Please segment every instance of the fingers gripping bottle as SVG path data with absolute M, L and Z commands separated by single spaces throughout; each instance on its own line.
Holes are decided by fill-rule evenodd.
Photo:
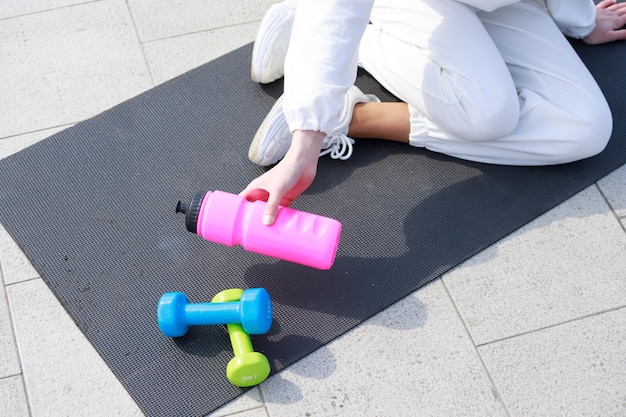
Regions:
M 268 226 L 261 223 L 266 203 L 262 201 L 251 202 L 240 196 L 220 191 L 197 191 L 188 204 L 179 201 L 175 211 L 185 213 L 185 223 L 188 231 L 196 233 L 206 240 L 230 246 L 239 245 L 249 251 L 323 270 L 330 269 L 334 261 L 338 247 L 342 225 L 337 220 L 281 206 L 274 224 Z

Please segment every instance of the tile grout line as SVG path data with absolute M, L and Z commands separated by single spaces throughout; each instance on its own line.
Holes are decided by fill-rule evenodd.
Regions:
M 78 123 L 79 123 L 84 120 L 73 122 L 72 122 L 54 126 L 47 127 L 35 130 L 23 132 L 15 134 L 12 134 L 4 137 L 0 137 L 0 144 L 1 144 L 3 140 L 8 140 L 19 137 L 24 135 L 37 133 L 46 131 L 47 130 L 63 128 L 63 129 L 72 127 L 73 126 Z
M 20 284 L 29 282 L 37 280 L 42 280 L 42 278 L 38 276 L 39 277 L 34 277 L 17 281 L 15 282 L 5 283 L 4 286 L 6 287 L 15 286 Z M 5 293 L 6 295 L 6 290 Z
M 271 414 L 267 405 L 263 391 L 260 385 L 259 384 L 258 389 L 261 401 L 263 403 L 263 407 L 267 416 L 267 417 L 271 417 Z
M 619 225 L 626 234 L 626 227 L 622 221 L 623 219 L 626 220 L 626 215 L 620 217 L 615 210 L 604 193 L 598 182 L 595 182 L 594 184 L 597 190 L 611 211 L 616 219 Z
M 262 407 L 265 411 L 267 417 L 271 417 L 271 415 L 268 408 L 263 394 L 260 385 L 259 385 L 255 387 L 258 391 L 261 399 L 262 405 L 259 406 L 242 409 L 229 414 L 225 414 L 221 417 L 235 417 L 238 415 L 245 413 L 249 411 L 253 411 L 260 410 Z
M 35 15 L 40 13 L 44 13 L 52 11 L 58 10 L 85 5 L 89 4 L 94 3 L 102 2 L 104 0 L 86 0 L 86 1 L 79 3 L 66 5 L 57 7 L 53 7 L 48 9 L 39 10 L 22 14 L 20 14 L 3 18 L 0 18 L 0 22 L 23 17 Z
M 261 20 L 250 20 L 252 21 L 240 22 L 222 26 L 217 26 L 212 28 L 194 31 L 177 34 L 160 38 L 149 39 L 141 42 L 145 44 L 156 42 L 183 37 L 191 35 L 199 34 L 219 30 L 233 28 L 246 25 L 259 24 Z
M 524 332 L 498 339 L 476 345 L 478 347 L 488 346 L 494 344 L 519 337 L 531 334 L 558 327 L 564 325 L 584 320 L 593 317 L 621 310 L 626 308 L 626 304 L 619 306 L 592 313 L 579 317 L 566 320 L 561 322 L 546 326 Z
M 20 373 L 15 375 L 9 375 L 12 376 L 19 376 L 21 385 L 25 396 L 26 406 L 29 416 L 32 416 L 31 406 L 30 402 L 29 395 L 25 382 L 24 369 L 18 343 L 17 340 L 14 321 L 8 294 L 6 290 L 7 287 L 13 284 L 4 284 L 4 276 L 5 275 L 1 274 L 3 283 L 2 290 L 4 294 L 6 302 L 9 322 L 11 327 L 11 333 L 17 357 L 19 368 Z M 0 268 L 1 270 L 1 263 Z
M 20 381 L 23 389 L 26 402 L 27 411 L 30 417 L 33 415 L 31 408 L 31 406 L 29 394 L 26 385 L 25 378 L 23 374 L 19 374 L 21 375 Z M 19 350 L 18 352 L 18 358 L 19 356 Z M 21 356 L 20 358 L 20 363 L 21 361 Z
M 501 404 L 505 412 L 507 417 L 511 417 L 511 413 L 510 413 L 506 404 L 489 370 L 485 363 L 476 344 L 468 328 L 466 323 L 461 314 L 443 278 L 444 277 L 440 278 L 445 291 L 454 308 L 454 309 L 466 332 L 471 342 L 474 347 L 474 350 L 491 384 L 491 389 L 494 396 L 497 402 Z
M 266 406 L 262 406 L 243 409 L 239 411 L 236 411 L 230 414 L 225 414 L 219 417 L 234 417 L 242 415 L 250 411 L 254 411 L 259 410 L 262 408 L 266 410 L 266 414 L 270 417 L 269 412 Z
M 153 74 L 147 57 L 145 52 L 144 43 L 140 37 L 136 22 L 129 3 L 129 0 L 125 0 L 127 11 L 128 11 L 128 15 L 132 23 L 137 42 L 141 51 L 142 57 L 150 79 L 153 89 L 156 85 Z
M 1 377 L 0 376 L 0 381 L 16 377 L 21 377 L 22 375 L 21 371 L 20 373 L 8 374 Z

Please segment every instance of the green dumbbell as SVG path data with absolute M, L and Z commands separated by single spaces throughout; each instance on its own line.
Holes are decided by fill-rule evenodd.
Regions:
M 241 324 L 226 324 L 234 353 L 234 358 L 228 364 L 226 370 L 227 377 L 232 384 L 241 387 L 250 387 L 261 383 L 269 376 L 270 370 L 270 365 L 268 360 L 263 354 L 254 351 L 250 337 L 244 330 Z M 212 300 L 212 302 L 226 302 L 239 301 L 243 293 L 243 289 L 230 289 L 218 293 Z

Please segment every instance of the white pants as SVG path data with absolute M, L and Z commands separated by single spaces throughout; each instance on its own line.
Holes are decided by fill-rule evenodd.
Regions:
M 604 149 L 612 132 L 612 115 L 602 93 L 593 78 L 543 6 L 533 0 L 520 1 L 491 12 L 481 11 L 455 0 L 377 0 L 360 46 L 359 63 L 394 95 L 409 104 L 411 120 L 410 144 L 463 159 L 488 163 L 514 165 L 546 165 L 570 162 L 593 156 Z

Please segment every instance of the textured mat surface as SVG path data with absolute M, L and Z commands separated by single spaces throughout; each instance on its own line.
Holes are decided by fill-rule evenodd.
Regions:
M 360 141 L 350 161 L 320 160 L 319 175 L 310 190 L 297 201 L 296 208 L 339 219 L 345 225 L 336 263 L 330 271 L 319 271 L 204 241 L 185 230 L 183 217 L 174 213 L 176 202 L 201 188 L 237 192 L 263 171 L 246 160 L 248 141 L 282 89 L 280 82 L 265 88 L 248 81 L 250 45 L 235 51 L 0 161 L 0 220 L 98 352 L 148 416 L 203 416 L 243 392 L 226 381 L 224 370 L 233 353 L 223 326 L 195 327 L 183 338 L 173 340 L 163 337 L 156 326 L 155 308 L 162 292 L 183 290 L 192 301 L 208 301 L 220 290 L 235 287 L 266 287 L 274 299 L 275 321 L 270 334 L 252 337 L 255 348 L 268 356 L 275 372 L 298 360 L 563 201 L 626 162 L 624 78 L 613 79 L 614 69 L 626 67 L 626 48 L 619 44 L 591 48 L 575 45 L 600 82 L 616 115 L 614 134 L 608 148 L 598 157 L 564 166 L 528 168 L 492 166 L 461 161 L 406 146 L 376 141 Z M 391 99 L 372 79 L 361 73 L 357 83 L 366 91 Z

